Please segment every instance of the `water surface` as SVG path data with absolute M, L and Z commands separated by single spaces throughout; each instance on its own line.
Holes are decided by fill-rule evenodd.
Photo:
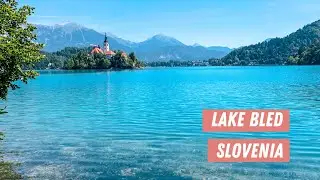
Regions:
M 18 170 L 25 177 L 36 179 L 103 179 L 108 177 L 119 178 L 151 177 L 166 178 L 181 178 L 252 179 L 320 179 L 320 66 L 294 66 L 290 67 L 225 67 L 157 68 L 133 71 L 107 72 L 41 72 L 40 76 L 18 90 L 10 92 L 7 104 L 9 113 L 0 118 L 0 129 L 6 132 L 6 138 L 3 144 L 6 159 L 22 163 Z M 262 108 L 281 109 L 291 109 L 291 131 L 287 133 L 202 133 L 201 112 L 203 108 L 222 109 L 258 109 Z M 207 138 L 276 138 L 291 139 L 291 163 L 207 163 Z

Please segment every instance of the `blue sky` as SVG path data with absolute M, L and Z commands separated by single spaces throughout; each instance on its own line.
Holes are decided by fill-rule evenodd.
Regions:
M 307 24 L 320 19 L 320 0 L 90 0 L 19 0 L 20 5 L 28 4 L 36 8 L 35 14 L 29 18 L 30 22 L 40 24 L 59 24 L 67 22 L 74 22 L 96 30 L 100 32 L 110 32 L 122 38 L 133 41 L 139 42 L 159 33 L 174 37 L 186 44 L 190 45 L 196 43 L 207 46 L 219 45 L 233 48 L 256 43 L 272 37 L 283 37 Z

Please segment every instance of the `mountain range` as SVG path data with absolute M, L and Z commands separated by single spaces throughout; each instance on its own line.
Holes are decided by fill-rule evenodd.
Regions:
M 197 60 L 202 60 L 212 58 L 220 58 L 231 52 L 232 48 L 216 46 L 209 47 L 205 47 L 198 44 L 192 45 L 193 46 L 186 45 L 174 38 L 160 34 L 154 36 L 142 42 L 132 42 L 118 37 L 110 33 L 107 33 L 109 43 L 112 50 L 122 50 L 128 53 L 131 52 L 135 52 L 138 58 L 144 61 L 150 62 L 155 61 L 182 60 L 180 61 Z M 51 26 L 43 25 L 36 25 L 37 28 L 36 33 L 38 38 L 37 41 L 45 44 L 44 51 L 48 52 L 52 52 L 60 50 L 66 47 L 87 47 L 91 45 L 102 45 L 104 38 L 104 34 L 74 23 L 68 23 L 63 25 L 55 25 Z

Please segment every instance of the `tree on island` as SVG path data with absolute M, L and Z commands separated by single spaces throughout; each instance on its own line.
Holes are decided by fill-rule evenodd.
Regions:
M 109 58 L 105 54 L 99 53 L 90 54 L 90 48 L 66 48 L 62 50 L 54 53 L 47 53 L 46 58 L 41 63 L 37 64 L 38 69 L 49 68 L 54 68 L 52 69 L 60 68 L 70 70 L 93 69 L 130 69 L 139 68 L 143 67 L 143 63 L 138 60 L 134 53 L 130 53 L 128 57 L 124 52 L 119 50 L 114 52 L 116 54 Z M 50 67 L 47 65 L 50 64 Z
M 70 70 L 74 69 L 107 69 L 109 68 L 111 63 L 110 62 L 106 57 L 105 55 L 101 54 L 96 54 L 90 55 L 89 56 L 88 51 L 84 50 L 83 51 L 79 51 L 79 52 L 73 55 L 68 59 L 64 61 L 64 65 L 62 68 Z
M 123 53 L 122 51 L 116 51 L 116 54 L 115 55 L 111 57 L 111 62 L 112 68 L 119 69 L 123 69 L 121 68 L 125 69 L 129 68 L 130 65 L 128 59 Z

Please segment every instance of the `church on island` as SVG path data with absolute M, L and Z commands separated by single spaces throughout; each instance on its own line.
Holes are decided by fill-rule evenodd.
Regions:
M 97 45 L 93 46 L 93 50 L 92 48 L 91 53 L 92 54 L 98 53 L 105 54 L 108 59 L 109 59 L 116 54 L 114 51 L 110 50 L 110 46 L 108 41 L 106 33 L 105 32 L 105 37 L 103 45 L 105 46 L 102 48 L 101 49 L 99 45 Z M 126 58 L 127 58 L 127 54 L 124 52 L 122 52 L 121 56 L 125 57 Z

